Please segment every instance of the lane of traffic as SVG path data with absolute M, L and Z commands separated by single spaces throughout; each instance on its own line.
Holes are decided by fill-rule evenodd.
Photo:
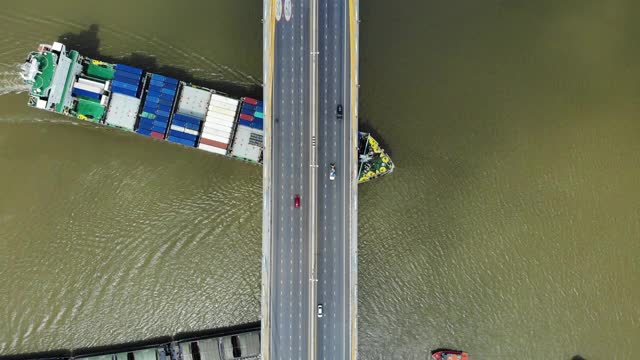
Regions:
M 345 1 L 333 0 L 326 2 L 321 15 L 320 39 L 323 43 L 323 63 L 320 68 L 323 73 L 323 88 L 320 92 L 323 118 L 322 122 L 324 138 L 321 142 L 323 158 L 321 164 L 326 164 L 328 170 L 322 173 L 323 191 L 321 208 L 324 212 L 323 217 L 325 224 L 320 228 L 324 233 L 322 237 L 324 251 L 321 255 L 322 277 L 318 283 L 325 314 L 319 326 L 318 340 L 319 359 L 348 358 L 348 334 L 349 328 L 345 310 L 348 306 L 348 280 L 346 272 L 345 261 L 349 254 L 348 241 L 345 223 L 345 208 L 349 206 L 345 197 L 345 186 L 348 182 L 349 171 L 343 158 L 347 148 L 343 139 L 347 133 L 344 129 L 344 119 L 340 119 L 338 106 L 346 102 L 343 89 L 345 80 L 342 61 L 344 54 L 344 37 Z M 328 172 L 331 161 L 336 164 L 337 172 L 335 180 L 330 180 Z
M 273 118 L 278 120 L 274 122 L 273 142 L 282 144 L 274 147 L 273 157 L 282 160 L 278 165 L 273 167 L 274 189 L 278 189 L 274 209 L 279 214 L 273 214 L 271 227 L 279 231 L 272 231 L 272 269 L 274 288 L 272 292 L 271 355 L 271 359 L 303 359 L 307 357 L 306 316 L 307 258 L 304 237 L 308 215 L 304 209 L 305 190 L 304 186 L 306 174 L 303 164 L 305 160 L 301 150 L 305 147 L 304 134 L 304 109 L 307 102 L 304 92 L 300 92 L 299 88 L 305 83 L 305 61 L 309 59 L 305 54 L 305 32 L 307 28 L 304 17 L 306 1 L 291 2 L 291 15 L 288 22 L 283 19 L 276 24 L 275 45 L 276 53 L 274 61 L 277 70 L 274 74 Z M 295 208 L 293 199 L 296 193 L 300 195 L 300 208 Z

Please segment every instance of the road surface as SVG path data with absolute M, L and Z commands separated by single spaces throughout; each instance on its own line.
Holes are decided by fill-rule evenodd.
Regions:
M 350 81 L 348 64 L 349 54 L 348 41 L 348 0 L 325 0 L 319 3 L 319 53 L 318 158 L 319 169 L 318 192 L 318 286 L 317 290 L 319 303 L 323 304 L 324 316 L 317 321 L 317 359 L 350 359 L 350 273 L 350 200 L 348 196 L 351 179 L 349 141 L 351 135 L 349 89 Z M 335 163 L 337 172 L 335 181 L 330 181 L 329 176 L 330 163 Z M 338 103 L 343 107 L 343 118 L 339 119 L 337 112 Z
M 310 43 L 309 0 L 291 0 L 290 17 L 287 21 L 284 15 L 275 25 L 272 105 L 272 136 L 271 189 L 272 193 L 271 234 L 271 296 L 270 339 L 270 359 L 307 359 L 309 352 L 309 248 L 308 244 L 309 222 L 309 78 Z M 301 208 L 294 208 L 294 197 L 297 193 L 301 199 Z

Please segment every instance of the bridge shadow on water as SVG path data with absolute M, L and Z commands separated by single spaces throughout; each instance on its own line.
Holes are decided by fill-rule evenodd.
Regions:
M 160 65 L 155 57 L 137 52 L 134 52 L 129 55 L 122 57 L 115 57 L 102 54 L 100 51 L 99 25 L 93 24 L 86 29 L 76 33 L 72 32 L 65 33 L 59 36 L 57 41 L 65 44 L 68 50 L 76 50 L 82 55 L 93 59 L 111 63 L 120 63 L 140 68 L 146 71 L 172 77 L 183 81 L 215 90 L 236 97 L 247 96 L 262 99 L 262 85 L 242 85 L 228 81 L 200 79 L 195 77 L 188 71 L 179 67 L 168 65 Z

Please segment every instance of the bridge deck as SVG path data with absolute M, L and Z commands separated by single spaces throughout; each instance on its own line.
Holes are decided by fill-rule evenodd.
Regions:
M 357 0 L 264 0 L 264 68 L 265 126 L 262 313 L 262 351 L 264 359 L 355 359 L 357 340 L 357 110 Z M 330 163 L 336 164 L 337 173 L 334 181 L 327 178 Z M 316 314 L 318 304 L 323 304 L 324 316 L 320 318 Z M 293 198 L 300 195 L 301 208 L 294 207 Z M 343 117 L 336 113 L 338 103 L 344 107 Z

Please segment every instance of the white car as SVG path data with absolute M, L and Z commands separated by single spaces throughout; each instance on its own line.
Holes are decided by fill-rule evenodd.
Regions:
M 336 176 L 336 170 L 335 165 L 336 164 L 332 163 L 330 165 L 329 179 L 332 181 L 334 181 Z
M 318 310 L 317 314 L 318 318 L 322 318 L 323 316 L 323 306 L 322 304 L 318 304 Z

